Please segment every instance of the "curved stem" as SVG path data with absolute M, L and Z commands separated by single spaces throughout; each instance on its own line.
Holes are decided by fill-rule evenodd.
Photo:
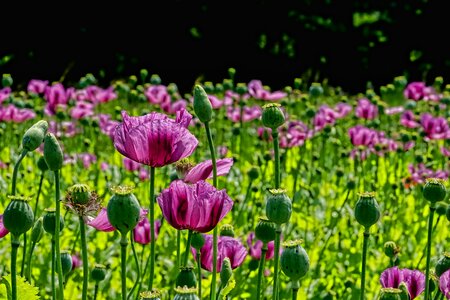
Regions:
M 202 299 L 202 282 L 201 265 L 201 254 L 199 250 L 197 250 L 196 253 L 197 266 L 198 278 L 198 295 L 199 299 Z
M 11 194 L 13 197 L 16 193 L 16 184 L 17 180 L 18 170 L 20 166 L 21 162 L 28 152 L 29 151 L 23 150 L 20 155 L 18 160 L 14 166 L 12 180 L 12 185 Z
M 188 237 L 186 245 L 186 249 L 185 250 L 183 266 L 187 266 L 189 255 L 191 242 L 192 236 L 192 230 L 189 230 L 188 233 Z
M 82 300 L 87 300 L 88 280 L 88 263 L 87 250 L 86 235 L 86 231 L 84 221 L 82 216 L 79 216 L 80 235 L 81 237 L 82 258 L 83 268 L 83 285 L 82 296 Z
M 127 239 L 126 234 L 122 234 L 121 237 L 120 243 L 121 247 L 121 274 L 122 294 L 122 300 L 127 300 L 127 296 L 126 279 L 126 251 L 128 242 Z
M 427 248 L 426 264 L 425 285 L 425 300 L 429 300 L 429 296 L 430 292 L 429 287 L 430 265 L 431 247 L 431 240 L 433 223 L 433 219 L 435 208 L 434 204 L 430 204 L 430 210 L 428 224 Z
M 139 260 L 137 256 L 137 253 L 135 249 L 134 240 L 134 235 L 133 231 L 131 231 L 130 238 L 130 243 L 132 250 L 136 266 L 137 277 L 134 284 L 127 297 L 128 300 L 132 295 L 134 292 L 140 281 L 140 271 Z
M 56 212 L 55 244 L 56 260 L 56 264 L 58 276 L 59 298 L 60 300 L 64 299 L 63 275 L 62 268 L 60 248 L 60 191 L 60 185 L 59 170 L 54 171 L 55 179 L 55 191 L 56 209 L 55 214 Z
M 150 167 L 150 220 L 150 234 L 151 238 L 150 245 L 151 251 L 150 264 L 149 285 L 150 292 L 153 288 L 154 267 L 155 261 L 155 239 L 154 232 L 155 234 L 154 219 L 154 196 L 155 174 L 155 169 L 154 167 Z
M 365 276 L 366 262 L 368 243 L 369 237 L 370 235 L 369 228 L 366 228 L 364 232 L 363 250 L 362 257 L 361 277 L 361 290 L 360 299 L 363 300 L 364 300 L 365 286 Z
M 36 244 L 35 242 L 32 242 L 28 257 L 27 263 L 27 267 L 26 280 L 28 282 L 31 284 L 31 280 L 32 266 L 32 262 L 31 264 L 32 259 L 32 255 L 34 251 Z
M 279 258 L 280 247 L 281 231 L 281 225 L 277 224 L 275 240 L 275 245 L 274 249 L 275 253 L 274 252 L 275 257 L 274 258 L 274 273 L 273 290 L 273 294 L 272 298 L 273 300 L 277 300 L 278 298 L 278 288 Z
M 278 132 L 275 130 L 272 131 L 273 143 L 275 159 L 275 167 L 274 165 L 275 171 L 274 169 L 275 175 L 275 187 L 276 189 L 280 188 L 280 160 L 279 145 Z
M 257 290 L 256 299 L 258 300 L 261 298 L 261 294 L 263 289 L 261 289 L 262 283 L 262 276 L 263 278 L 264 269 L 266 254 L 268 249 L 267 247 L 267 243 L 263 243 L 263 245 L 261 251 L 260 263 L 259 266 L 257 284 Z
M 52 236 L 51 243 L 51 272 L 52 270 L 51 276 L 52 294 L 52 299 L 55 300 L 57 299 L 56 287 L 55 274 L 55 241 L 54 236 Z
M 11 280 L 12 296 L 12 300 L 18 300 L 17 296 L 16 273 L 16 264 L 18 247 L 20 246 L 19 237 L 13 234 L 11 234 L 11 247 L 12 245 L 11 254 Z

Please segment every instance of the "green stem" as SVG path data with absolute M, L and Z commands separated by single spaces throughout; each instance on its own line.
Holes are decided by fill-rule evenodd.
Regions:
M 154 232 L 155 234 L 154 219 L 154 199 L 155 173 L 155 169 L 154 167 L 150 167 L 150 220 L 150 233 L 151 239 L 150 244 L 151 252 L 150 263 L 149 286 L 149 290 L 152 291 L 153 287 L 154 268 L 155 262 L 155 239 Z
M 126 234 L 121 234 L 121 238 L 120 242 L 121 248 L 121 273 L 122 293 L 122 300 L 127 300 L 127 296 L 126 277 L 126 251 L 128 242 L 127 239 Z
M 191 231 L 193 230 L 189 230 L 188 233 L 188 237 L 186 245 L 186 249 L 185 250 L 183 266 L 187 267 L 188 260 L 189 256 L 191 241 L 193 232 Z
M 35 242 L 32 242 L 30 250 L 28 255 L 27 268 L 26 281 L 30 283 L 31 285 L 31 280 L 32 266 L 31 268 L 32 255 L 34 251 L 36 244 Z
M 265 263 L 266 253 L 268 249 L 267 247 L 267 243 L 263 243 L 263 245 L 261 251 L 260 263 L 259 266 L 257 284 L 257 290 L 256 299 L 258 300 L 261 298 L 261 294 L 263 289 L 261 289 L 262 283 L 262 279 L 264 271 L 264 267 Z
M 275 251 L 274 256 L 275 254 L 274 261 L 274 273 L 273 290 L 273 294 L 272 298 L 273 300 L 277 300 L 278 298 L 278 281 L 279 259 L 281 232 L 281 225 L 277 224 L 275 240 L 275 244 L 274 251 Z
M 430 204 L 430 209 L 428 225 L 427 247 L 426 265 L 425 284 L 425 300 L 428 300 L 430 292 L 429 287 L 430 267 L 431 246 L 431 240 L 433 224 L 433 219 L 435 208 L 434 204 Z
M 27 233 L 26 231 L 23 235 L 23 241 L 24 245 L 23 246 L 23 250 L 22 254 L 23 254 L 22 258 L 21 269 L 20 276 L 23 277 L 23 274 L 25 270 L 25 265 L 27 250 Z
M 178 267 L 182 266 L 180 265 L 181 259 L 181 255 L 180 251 L 181 253 L 180 247 L 181 249 L 181 230 L 177 230 L 177 259 L 176 257 L 177 261 L 177 267 Z
M 135 281 L 135 283 L 132 288 L 128 295 L 127 299 L 129 299 L 132 295 L 134 292 L 140 281 L 140 269 L 139 262 L 135 248 L 134 241 L 134 235 L 133 231 L 131 231 L 130 238 L 130 242 L 134 258 L 136 266 L 137 277 Z M 139 291 L 138 292 L 139 294 Z
M 40 178 L 40 180 L 37 194 L 36 199 L 35 207 L 34 208 L 34 222 L 36 219 L 38 207 L 39 198 L 41 193 L 42 187 L 44 176 L 44 172 L 42 172 Z
M 12 248 L 11 253 L 11 280 L 12 296 L 12 300 L 18 300 L 17 296 L 16 273 L 16 268 L 17 252 L 20 245 L 19 236 L 17 236 L 13 234 L 11 234 L 11 244 Z
M 83 285 L 82 296 L 82 300 L 87 300 L 88 280 L 88 264 L 86 236 L 86 231 L 84 221 L 82 216 L 79 216 L 80 231 L 81 243 L 82 252 L 83 274 Z
M 299 281 L 297 280 L 298 281 L 293 281 L 292 284 L 292 300 L 296 300 L 297 298 L 298 291 L 300 287 Z
M 60 214 L 61 216 L 60 207 L 60 183 L 59 170 L 54 171 L 55 179 L 55 191 L 56 209 L 55 214 L 56 212 L 55 244 L 56 260 L 56 264 L 58 276 L 59 298 L 60 300 L 64 299 L 63 275 L 62 268 L 60 248 Z
M 370 235 L 369 228 L 366 228 L 364 232 L 363 250 L 362 257 L 361 277 L 361 290 L 360 299 L 363 300 L 364 300 L 365 286 L 365 276 L 366 262 L 368 243 L 369 237 Z
M 99 285 L 98 287 L 98 283 L 96 283 L 95 286 L 94 291 L 94 295 L 93 300 L 96 300 L 97 299 L 98 289 Z
M 199 250 L 197 250 L 196 253 L 197 266 L 198 278 L 198 295 L 199 299 L 202 299 L 202 282 L 201 265 L 201 254 Z
M 275 159 L 275 171 L 274 169 L 275 175 L 275 187 L 276 189 L 280 188 L 280 160 L 279 145 L 278 132 L 275 130 L 272 131 L 273 143 Z
M 16 193 L 16 184 L 17 180 L 18 170 L 20 166 L 21 162 L 28 152 L 29 151 L 23 150 L 20 155 L 18 160 L 14 166 L 13 172 L 12 183 L 11 195 L 14 196 Z
M 51 269 L 52 271 L 51 276 L 52 294 L 52 299 L 55 300 L 57 299 L 56 287 L 55 274 L 55 241 L 54 236 L 52 236 L 51 243 Z

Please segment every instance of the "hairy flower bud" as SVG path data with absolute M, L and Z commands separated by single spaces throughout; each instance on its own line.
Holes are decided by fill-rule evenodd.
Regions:
M 41 120 L 40 120 L 29 128 L 25 133 L 23 136 L 22 143 L 22 148 L 27 151 L 33 151 L 39 147 L 42 143 L 47 133 L 48 128 L 48 124 L 47 121 Z
M 44 157 L 49 169 L 52 171 L 56 171 L 62 168 L 63 162 L 63 153 L 61 148 L 55 136 L 51 133 L 47 133 L 44 140 Z
M 32 229 L 31 238 L 32 243 L 38 243 L 41 239 L 43 235 L 44 231 L 43 224 L 43 218 L 41 217 L 37 219 Z
M 207 123 L 212 120 L 212 106 L 207 94 L 206 93 L 202 86 L 197 84 L 194 88 L 194 101 L 193 105 L 194 107 L 194 111 L 199 120 L 203 123 Z
M 45 163 L 45 159 L 42 155 L 41 157 L 39 157 L 37 164 L 38 167 L 41 172 L 44 172 L 48 170 L 48 166 L 46 162 Z
M 229 280 L 232 276 L 232 270 L 230 261 L 231 260 L 227 257 L 226 256 L 222 262 L 222 265 L 220 273 L 220 277 L 221 283 L 224 287 L 228 282 Z

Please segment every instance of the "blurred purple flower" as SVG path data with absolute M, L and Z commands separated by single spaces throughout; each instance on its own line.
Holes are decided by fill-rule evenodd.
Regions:
M 440 291 L 444 294 L 447 299 L 450 299 L 450 270 L 448 270 L 442 274 L 439 278 L 439 285 Z
M 253 98 L 262 100 L 275 101 L 280 100 L 286 97 L 288 95 L 284 92 L 280 91 L 271 92 L 265 88 L 260 80 L 251 80 L 248 84 L 248 92 Z
M 368 99 L 364 98 L 358 100 L 358 104 L 356 108 L 355 115 L 359 118 L 367 119 L 370 120 L 375 119 L 378 115 L 378 107 L 374 104 L 371 103 Z
M 434 118 L 430 113 L 424 113 L 421 117 L 420 122 L 425 133 L 427 138 L 434 140 L 439 139 L 450 139 L 450 129 L 447 120 L 443 117 L 438 117 Z
M 4 227 L 3 222 L 3 215 L 0 215 L 0 238 L 2 238 L 8 234 L 10 232 Z
M 37 116 L 36 115 L 34 111 L 30 109 L 24 108 L 25 109 L 20 109 L 16 107 L 12 104 L 11 104 L 6 107 L 1 107 L 0 105 L 0 121 L 7 122 L 21 123 L 28 120 L 33 119 Z
M 58 107 L 65 108 L 69 99 L 70 95 L 69 94 L 73 92 L 70 89 L 66 90 L 61 83 L 56 83 L 46 87 L 44 98 L 47 102 L 45 109 L 45 113 L 48 115 L 55 115 Z
M 247 239 L 247 245 L 249 248 L 249 253 L 252 258 L 258 260 L 261 258 L 261 254 L 263 243 L 261 240 L 257 240 L 254 232 L 250 232 Z M 267 249 L 266 256 L 266 260 L 269 260 L 274 257 L 274 241 L 272 241 L 267 244 L 268 251 Z
M 45 80 L 46 81 L 42 80 L 33 79 L 29 81 L 27 88 L 28 93 L 41 94 L 43 94 L 44 93 L 46 88 L 48 85 L 49 81 Z
M 260 118 L 262 114 L 262 109 L 259 105 L 255 105 L 251 107 L 245 106 L 243 107 L 242 118 L 242 122 L 247 122 Z M 228 107 L 227 110 L 227 118 L 233 122 L 236 123 L 240 122 L 241 118 L 241 111 L 240 107 Z
M 415 128 L 420 126 L 420 125 L 416 120 L 414 113 L 410 110 L 406 110 L 401 116 L 400 121 L 401 125 L 402 125 L 409 128 Z
M 79 253 L 76 253 L 71 255 L 72 259 L 72 271 L 77 268 L 81 267 L 83 262 L 82 261 L 81 257 L 80 257 Z
M 10 87 L 6 87 L 2 89 L 0 89 L 0 103 L 1 105 L 3 101 L 7 99 L 8 99 L 11 94 L 11 89 Z
M 76 106 L 71 109 L 70 113 L 71 117 L 75 119 L 79 119 L 92 116 L 94 115 L 94 105 L 88 102 L 80 101 L 76 103 Z

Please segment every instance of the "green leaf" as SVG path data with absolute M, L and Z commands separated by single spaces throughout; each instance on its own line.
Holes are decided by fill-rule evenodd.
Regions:
M 40 300 L 39 292 L 38 288 L 26 282 L 24 278 L 20 276 L 17 276 L 17 293 L 18 299 L 36 300 Z M 9 274 L 1 279 L 0 283 L 3 283 L 3 285 L 0 285 L 0 299 L 11 299 L 10 283 L 11 279 Z

